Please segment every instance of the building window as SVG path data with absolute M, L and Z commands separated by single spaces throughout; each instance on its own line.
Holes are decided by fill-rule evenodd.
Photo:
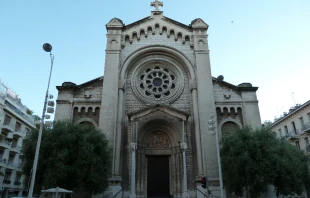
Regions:
M 304 137 L 306 147 L 310 146 L 309 145 L 309 138 L 307 136 L 305 139 Z
M 279 137 L 280 137 L 284 136 L 282 134 L 282 130 L 281 129 L 277 130 L 279 131 Z
M 30 131 L 30 129 L 29 128 L 25 128 L 26 133 L 28 134 Z
M 284 126 L 285 132 L 287 134 L 288 134 L 288 130 L 287 126 Z
M 297 134 L 296 126 L 294 121 L 292 122 L 291 122 L 293 130 L 293 133 Z
M 296 141 L 295 143 L 296 147 L 300 150 L 300 146 L 299 141 Z
M 309 123 L 310 121 L 310 111 L 309 113 L 307 113 Z
M 9 181 L 10 181 L 11 177 L 11 172 L 6 172 L 4 178 L 4 180 Z
M 301 117 L 299 118 L 301 126 L 304 126 L 304 121 L 303 117 Z
M 11 121 L 11 117 L 7 115 L 5 115 L 5 117 L 3 125 L 9 125 Z
M 16 131 L 20 131 L 21 127 L 21 123 L 17 122 L 16 121 L 15 130 Z

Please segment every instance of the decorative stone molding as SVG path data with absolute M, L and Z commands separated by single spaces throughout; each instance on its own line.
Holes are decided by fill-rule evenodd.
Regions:
M 169 148 L 171 144 L 171 141 L 168 135 L 162 132 L 153 132 L 148 136 L 146 140 L 146 144 L 148 148 Z
M 180 146 L 181 150 L 184 151 L 187 149 L 187 143 L 181 143 Z
M 129 70 L 130 67 L 135 66 L 140 62 L 143 61 L 153 59 L 153 56 L 160 58 L 161 57 L 166 60 L 173 63 L 177 64 L 179 67 L 180 65 L 184 66 L 185 70 L 189 75 L 189 79 L 194 79 L 196 75 L 195 70 L 193 65 L 186 55 L 184 54 L 180 51 L 174 48 L 168 46 L 158 45 L 147 45 L 149 46 L 142 47 L 140 48 L 128 55 L 124 62 L 121 66 L 120 71 L 120 78 L 125 80 L 125 76 Z M 145 57 L 145 55 L 150 53 L 155 55 L 151 56 Z
M 93 119 L 89 118 L 82 118 L 78 120 L 74 123 L 76 124 L 80 124 L 82 122 L 88 122 L 92 123 L 95 128 L 98 129 L 99 129 L 99 126 L 98 125 Z
M 180 69 L 175 62 L 169 61 L 166 57 L 158 56 L 146 57 L 148 58 L 152 58 L 151 60 L 145 59 L 140 63 L 133 72 L 131 82 L 133 91 L 136 96 L 141 100 L 148 103 L 152 104 L 167 104 L 175 99 L 180 96 L 184 88 L 184 78 L 182 73 Z
M 165 33 L 167 37 L 173 36 L 175 41 L 181 40 L 182 43 L 185 44 L 187 40 L 190 43 L 191 47 L 193 42 L 192 37 L 192 28 L 189 26 L 173 21 L 173 20 L 163 16 L 162 14 L 154 14 L 153 12 L 152 16 L 149 17 L 137 22 L 128 25 L 123 29 L 122 36 L 122 47 L 125 47 L 126 41 L 129 41 L 130 45 L 133 41 L 133 38 L 137 38 L 137 41 L 139 41 L 142 34 L 145 38 L 148 37 L 148 32 L 151 32 L 152 35 L 155 35 L 157 29 L 160 35 L 164 35 L 162 34 Z
M 192 79 L 190 82 L 190 89 L 192 92 L 193 89 L 197 89 L 197 81 Z
M 113 20 L 112 18 L 108 24 L 106 24 L 107 29 L 117 29 L 122 28 L 124 24 L 123 24 L 122 20 L 121 20 L 117 18 L 113 18 Z M 116 33 L 114 32 L 107 32 L 110 33 Z
M 132 151 L 136 151 L 137 149 L 137 143 L 132 143 L 130 144 L 131 146 Z
M 92 96 L 92 87 L 87 87 L 89 88 L 85 88 L 84 91 L 84 97 L 87 98 L 91 98 Z

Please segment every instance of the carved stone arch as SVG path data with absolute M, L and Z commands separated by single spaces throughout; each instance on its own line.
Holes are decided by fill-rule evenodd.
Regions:
M 174 29 L 169 29 L 168 32 L 167 36 L 168 38 L 172 35 L 175 36 L 175 32 Z
M 178 32 L 175 37 L 175 41 L 176 41 L 180 40 L 178 39 L 183 40 L 183 36 L 182 32 Z
M 185 55 L 181 52 L 176 49 L 170 47 L 154 45 L 152 46 L 144 47 L 137 50 L 127 57 L 124 63 L 121 67 L 120 72 L 120 80 L 125 80 L 127 73 L 134 62 L 142 56 L 146 54 L 164 54 L 179 61 L 181 63 L 182 63 L 187 70 L 189 74 L 189 78 L 191 81 L 195 81 L 196 77 L 195 71 L 193 66 Z
M 167 132 L 161 131 L 155 129 L 151 132 L 147 133 L 147 135 L 143 143 L 146 148 L 155 149 L 171 149 L 172 145 L 172 141 L 171 138 Z
M 165 31 L 167 35 L 168 31 L 168 30 L 166 26 L 162 26 L 162 32 L 161 30 L 162 34 L 163 34 Z
M 117 49 L 117 43 L 118 43 L 117 39 L 112 39 L 109 41 L 110 49 Z
M 125 44 L 127 40 L 129 43 L 132 43 L 132 39 L 131 35 L 127 34 L 124 36 L 124 37 Z
M 90 118 L 82 118 L 78 120 L 74 123 L 77 124 L 79 124 L 83 122 L 91 122 L 89 123 L 93 124 L 94 127 L 96 127 L 94 128 L 98 130 L 99 128 L 98 124 L 92 119 Z
M 157 28 L 159 30 L 159 34 L 163 33 L 162 32 L 162 31 L 161 27 L 159 23 L 156 23 L 154 26 L 154 28 L 155 32 Z
M 182 42 L 182 44 L 185 44 L 187 41 L 189 45 L 190 43 L 190 36 L 188 35 L 183 35 Z
M 132 34 L 132 38 L 133 40 L 136 36 L 137 40 L 140 40 L 140 34 L 135 31 L 133 31 Z
M 147 139 L 151 133 L 161 132 L 166 134 L 169 138 L 171 145 L 169 146 L 178 146 L 178 142 L 180 141 L 179 132 L 176 128 L 176 127 L 169 123 L 163 124 L 155 124 L 157 123 L 155 122 L 159 120 L 151 120 L 145 124 L 140 129 L 139 127 L 138 136 L 138 142 L 141 143 L 143 146 L 147 146 L 145 145 L 144 145 L 147 140 Z
M 227 118 L 223 120 L 218 124 L 218 130 L 219 136 L 222 136 L 222 127 L 225 123 L 229 122 L 236 123 L 234 124 L 238 125 L 239 128 L 242 128 L 243 126 L 241 122 L 235 119 L 229 118 Z
M 80 113 L 80 110 L 78 106 L 74 106 L 73 109 L 73 113 L 76 114 Z
M 86 107 L 85 106 L 81 106 L 80 111 L 81 113 L 85 112 L 84 113 L 86 112 Z
M 155 28 L 151 27 L 153 26 L 148 26 L 147 29 L 147 33 L 150 32 L 152 32 L 153 36 L 155 33 Z
M 144 28 L 141 28 L 140 31 L 140 36 L 143 35 L 144 35 L 145 39 L 147 37 L 147 33 Z

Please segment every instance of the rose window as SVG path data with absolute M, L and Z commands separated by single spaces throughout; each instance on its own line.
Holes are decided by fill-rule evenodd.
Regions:
M 139 68 L 135 73 L 132 80 L 134 83 L 133 89 L 137 96 L 141 99 L 147 102 L 158 103 L 162 103 L 169 102 L 179 96 L 182 91 L 183 87 L 183 79 L 181 78 L 182 74 L 175 66 L 169 65 L 156 62 L 158 63 L 153 63 L 145 65 Z

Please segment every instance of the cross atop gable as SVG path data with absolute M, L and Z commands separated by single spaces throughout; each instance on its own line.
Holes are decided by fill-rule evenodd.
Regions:
M 151 2 L 151 6 L 154 6 L 155 7 L 155 11 L 159 11 L 159 7 L 163 7 L 163 2 L 161 2 L 157 0 L 153 1 L 155 2 Z

